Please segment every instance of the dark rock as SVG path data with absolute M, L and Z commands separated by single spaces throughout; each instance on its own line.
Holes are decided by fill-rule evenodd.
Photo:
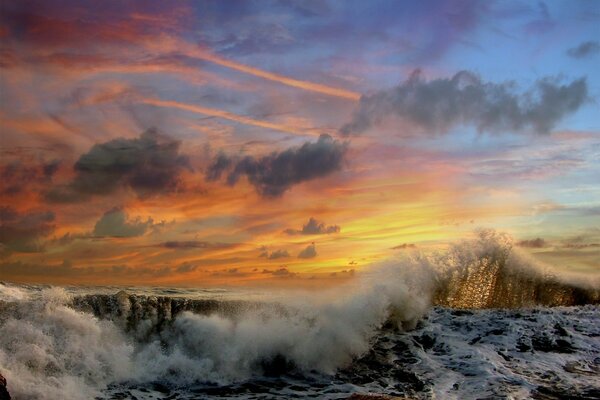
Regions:
M 546 352 L 552 352 L 553 350 L 553 345 L 552 341 L 549 337 L 545 336 L 534 336 L 531 341 L 533 349 L 537 351 Z
M 11 397 L 8 391 L 7 386 L 7 382 L 3 375 L 1 373 L 0 376 L 0 400 L 11 400 Z
M 278 354 L 273 357 L 268 359 L 263 359 L 260 364 L 264 375 L 268 377 L 278 377 L 287 374 L 295 369 L 295 365 L 281 354 Z
M 526 343 L 522 341 L 519 341 L 516 347 L 519 352 L 526 352 L 531 350 L 532 348 L 531 346 Z
M 534 336 L 531 341 L 533 349 L 537 351 L 546 352 L 569 353 L 573 353 L 575 349 L 573 347 L 570 342 L 564 339 L 553 340 L 547 336 Z
M 417 375 L 411 372 L 400 369 L 396 369 L 393 374 L 394 378 L 403 383 L 406 383 L 410 385 L 412 389 L 418 392 L 422 391 L 425 387 L 425 383 L 418 378 Z
M 558 323 L 557 322 L 554 326 L 554 330 L 557 335 L 562 336 L 569 336 L 567 331 Z
M 500 351 L 497 351 L 497 354 L 501 356 L 505 361 L 511 361 L 513 358 L 510 356 Z
M 479 336 L 476 337 L 469 342 L 469 345 L 473 345 L 479 342 L 482 338 Z
M 394 397 L 386 395 L 372 394 L 352 394 L 351 396 L 346 399 L 349 400 L 388 400 L 401 399 L 398 397 Z
M 574 353 L 575 349 L 572 345 L 571 343 L 566 340 L 562 339 L 557 339 L 555 343 L 556 343 L 555 347 L 555 351 L 559 353 Z
M 152 383 L 152 389 L 161 393 L 166 394 L 170 394 L 171 390 L 166 386 L 163 384 L 159 382 L 156 382 Z
M 462 309 L 455 309 L 451 311 L 451 314 L 454 316 L 458 316 L 473 315 L 473 312 L 468 310 Z
M 432 336 L 426 333 L 425 333 L 420 336 L 416 336 L 412 338 L 417 342 L 417 343 L 421 345 L 424 350 L 428 350 L 432 348 L 435 345 L 436 341 L 435 337 Z

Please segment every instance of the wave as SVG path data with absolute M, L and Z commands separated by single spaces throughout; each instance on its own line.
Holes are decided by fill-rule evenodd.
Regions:
M 479 230 L 476 240 L 471 240 L 452 245 L 449 250 L 432 258 L 432 267 L 435 272 L 437 282 L 433 297 L 433 304 L 456 308 L 510 308 L 538 306 L 570 306 L 588 304 L 598 304 L 600 300 L 600 276 L 580 275 L 557 270 L 535 260 L 513 247 L 513 240 L 509 235 L 490 230 Z
M 425 255 L 416 253 L 374 266 L 349 285 L 320 293 L 297 293 L 276 301 L 221 301 L 138 295 L 122 291 L 114 295 L 98 294 L 74 296 L 57 287 L 34 292 L 7 285 L 0 285 L 0 371 L 9 381 L 10 389 L 18 399 L 88 399 L 98 395 L 107 384 L 117 382 L 165 382 L 170 385 L 179 386 L 200 382 L 229 383 L 260 376 L 287 372 L 332 374 L 369 350 L 373 339 L 383 328 L 401 331 L 413 329 L 433 305 L 462 308 L 520 307 L 538 305 L 570 305 L 600 302 L 598 281 L 581 282 L 575 277 L 552 273 L 514 249 L 509 237 L 492 231 L 480 231 L 476 239 L 453 245 L 447 252 Z

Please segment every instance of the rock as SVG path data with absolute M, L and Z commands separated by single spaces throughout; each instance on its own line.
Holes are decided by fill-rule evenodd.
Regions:
M 0 376 L 0 400 L 11 400 L 11 397 L 8 391 L 7 386 L 7 382 L 3 375 L 1 373 Z
M 575 350 L 571 343 L 564 339 L 553 340 L 547 336 L 534 336 L 531 342 L 534 350 L 544 352 L 571 353 L 573 353 Z
M 386 395 L 372 394 L 352 394 L 351 396 L 346 399 L 349 400 L 398 400 L 407 399 L 405 398 L 395 397 Z
M 278 354 L 268 359 L 263 359 L 260 364 L 264 375 L 268 377 L 278 377 L 289 373 L 295 369 L 294 363 L 288 360 L 281 354 Z
M 568 336 L 568 333 L 564 327 L 563 327 L 558 323 L 557 322 L 554 326 L 554 330 L 557 335 L 565 337 L 566 336 Z
M 432 348 L 435 345 L 436 341 L 435 337 L 426 333 L 425 333 L 420 336 L 417 336 L 413 337 L 416 342 L 421 345 L 424 350 L 428 350 Z

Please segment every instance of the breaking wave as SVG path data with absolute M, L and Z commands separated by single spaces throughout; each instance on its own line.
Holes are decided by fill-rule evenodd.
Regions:
M 122 291 L 113 295 L 90 294 L 74 296 L 59 288 L 31 290 L 0 284 L 0 371 L 8 380 L 11 392 L 19 399 L 88 399 L 100 395 L 103 388 L 114 382 L 163 382 L 174 386 L 205 382 L 223 384 L 286 372 L 332 374 L 370 350 L 373 339 L 383 328 L 402 331 L 412 329 L 433 305 L 457 308 L 484 308 L 599 304 L 599 282 L 554 273 L 515 250 L 509 237 L 492 231 L 480 231 L 476 239 L 455 244 L 446 252 L 426 255 L 413 254 L 374 266 L 347 286 L 319 293 L 297 294 L 275 301 L 238 301 L 196 300 L 163 296 L 144 296 Z

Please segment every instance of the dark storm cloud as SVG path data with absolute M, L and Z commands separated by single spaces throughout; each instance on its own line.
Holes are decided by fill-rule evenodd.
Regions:
M 343 135 L 359 134 L 384 121 L 391 116 L 396 116 L 422 129 L 432 133 L 444 133 L 459 125 L 474 125 L 479 132 L 513 132 L 532 131 L 538 133 L 548 133 L 565 116 L 578 110 L 587 99 L 587 84 L 584 78 L 578 79 L 566 84 L 560 84 L 556 79 L 546 78 L 538 80 L 532 89 L 520 94 L 515 93 L 513 83 L 507 82 L 498 84 L 483 81 L 475 74 L 464 70 L 449 78 L 440 78 L 428 81 L 423 79 L 419 71 L 415 71 L 407 81 L 392 89 L 378 92 L 369 96 L 363 96 L 351 122 L 341 128 Z
M 309 258 L 313 258 L 317 256 L 316 248 L 314 243 L 313 243 L 309 245 L 298 254 L 298 258 L 308 259 Z
M 128 187 L 134 190 L 139 197 L 146 197 L 176 190 L 180 182 L 180 174 L 184 168 L 189 168 L 188 158 L 179 154 L 180 142 L 161 135 L 154 130 L 147 130 L 139 138 L 131 139 L 117 139 L 95 145 L 86 153 L 81 156 L 74 166 L 76 175 L 72 182 L 65 186 L 53 188 L 45 195 L 49 201 L 62 202 L 71 202 L 81 200 L 91 195 L 108 195 L 123 187 Z
M 0 167 L 0 194 L 7 195 L 14 195 L 20 193 L 25 189 L 40 185 L 49 184 L 60 165 L 60 160 L 55 160 L 48 162 L 30 165 L 22 160 L 15 160 Z
M 347 149 L 346 143 L 335 140 L 330 135 L 321 135 L 316 142 L 306 142 L 301 146 L 288 149 L 281 152 L 274 152 L 268 155 L 258 158 L 247 156 L 234 162 L 223 154 L 219 154 L 206 171 L 207 180 L 217 180 L 231 165 L 232 167 L 227 177 L 227 183 L 231 186 L 235 185 L 242 176 L 246 176 L 248 180 L 262 197 L 275 197 L 280 196 L 293 185 L 328 175 L 340 169 Z
M 12 252 L 38 252 L 43 250 L 43 246 L 42 239 L 50 234 L 54 231 L 55 227 L 54 223 L 55 217 L 54 213 L 49 211 L 20 213 L 11 207 L 5 206 L 0 206 L 0 245 L 0 254 L 9 254 Z
M 125 211 L 119 208 L 114 208 L 106 212 L 96 223 L 92 234 L 97 237 L 132 237 L 141 236 L 147 232 L 147 230 L 153 226 L 153 221 L 150 217 L 147 221 L 143 221 L 139 218 L 129 220 Z
M 327 234 L 336 233 L 340 232 L 340 227 L 337 225 L 331 225 L 327 226 L 324 222 L 321 222 L 310 216 L 309 220 L 300 230 L 296 229 L 286 229 L 285 232 L 290 235 L 301 234 L 307 235 L 322 234 Z
M 518 247 L 535 248 L 543 248 L 547 246 L 547 242 L 542 238 L 537 238 L 528 240 L 524 240 L 517 242 Z
M 233 162 L 224 152 L 220 152 L 211 164 L 207 170 L 204 178 L 208 181 L 215 181 L 219 179 L 224 172 L 228 170 L 232 166 Z
M 600 53 L 600 43 L 597 41 L 587 41 L 582 43 L 575 47 L 568 49 L 567 52 L 568 55 L 574 58 L 580 59 L 584 58 Z

